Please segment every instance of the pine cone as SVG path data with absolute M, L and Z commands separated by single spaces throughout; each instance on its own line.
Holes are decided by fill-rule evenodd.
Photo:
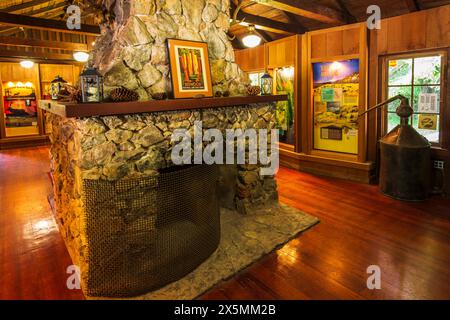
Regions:
M 164 92 L 155 92 L 157 93 L 152 93 L 151 96 L 154 100 L 163 100 L 167 98 L 167 94 Z
M 81 90 L 77 87 L 67 84 L 62 84 L 63 88 L 61 90 L 58 95 L 58 99 L 57 100 L 61 102 L 80 102 L 82 101 Z
M 110 96 L 112 101 L 117 102 L 124 102 L 135 101 L 139 99 L 139 95 L 135 91 L 124 88 L 116 88 L 111 91 Z
M 251 86 L 247 87 L 247 94 L 251 96 L 259 95 L 261 92 L 261 88 L 258 86 Z

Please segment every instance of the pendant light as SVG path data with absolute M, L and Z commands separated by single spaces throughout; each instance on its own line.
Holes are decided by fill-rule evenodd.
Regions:
M 261 42 L 262 39 L 261 38 L 255 31 L 255 26 L 253 25 L 249 25 L 248 28 L 248 34 L 242 38 L 242 43 L 243 41 L 244 46 L 251 48 L 258 46 Z

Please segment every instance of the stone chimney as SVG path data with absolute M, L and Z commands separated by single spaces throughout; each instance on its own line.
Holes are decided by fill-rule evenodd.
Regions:
M 134 90 L 139 94 L 141 100 L 151 100 L 150 94 L 157 92 L 171 92 L 171 84 L 168 55 L 166 44 L 168 38 L 206 42 L 208 46 L 214 92 L 228 90 L 232 96 L 243 94 L 249 79 L 234 61 L 234 51 L 226 33 L 230 25 L 229 0 L 103 0 L 103 13 L 102 34 L 96 41 L 92 54 L 92 62 L 104 76 L 105 93 L 106 97 L 112 89 L 118 87 L 123 87 Z

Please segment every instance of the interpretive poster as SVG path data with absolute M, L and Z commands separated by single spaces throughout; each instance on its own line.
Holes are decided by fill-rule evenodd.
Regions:
M 285 67 L 276 69 L 275 74 L 275 88 L 276 94 L 287 94 L 288 98 L 286 101 L 277 102 L 276 113 L 276 125 L 279 132 L 279 138 L 282 143 L 293 144 L 295 139 L 294 130 L 295 132 L 294 125 L 294 67 Z
M 313 63 L 313 96 L 314 118 L 314 149 L 346 153 L 357 154 L 358 150 L 358 134 L 359 90 L 359 59 L 347 60 L 328 62 Z
M 418 99 L 418 112 L 425 113 L 438 113 L 438 94 L 436 93 L 420 93 Z
M 418 129 L 429 130 L 436 130 L 437 128 L 437 123 L 438 119 L 437 114 L 419 114 L 418 121 Z

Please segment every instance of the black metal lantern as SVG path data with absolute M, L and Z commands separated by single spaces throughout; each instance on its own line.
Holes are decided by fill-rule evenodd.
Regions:
M 271 95 L 273 91 L 273 80 L 269 73 L 267 72 L 265 72 L 261 77 L 261 95 Z
M 82 102 L 101 102 L 103 99 L 103 78 L 99 72 L 93 67 L 87 67 L 80 75 L 80 81 L 82 96 Z
M 57 75 L 51 82 L 51 96 L 52 100 L 57 100 L 60 92 L 63 88 L 63 84 L 67 83 L 61 76 Z

